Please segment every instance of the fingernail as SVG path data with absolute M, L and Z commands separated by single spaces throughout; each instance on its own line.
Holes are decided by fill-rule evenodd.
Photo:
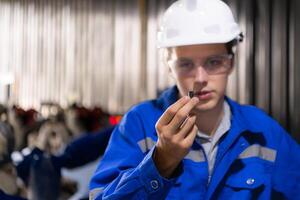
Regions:
M 183 98 L 185 101 L 190 99 L 188 96 L 184 96 Z

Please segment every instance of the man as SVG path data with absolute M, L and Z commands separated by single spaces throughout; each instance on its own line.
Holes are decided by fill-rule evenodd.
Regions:
M 228 6 L 220 0 L 181 0 L 176 2 L 166 11 L 158 37 L 159 47 L 166 49 L 166 62 L 172 75 L 176 81 L 176 86 L 166 91 L 156 100 L 144 102 L 134 107 L 126 114 L 118 127 L 113 133 L 107 150 L 91 182 L 90 199 L 186 199 L 190 200 L 201 199 L 300 199 L 300 149 L 297 143 L 282 129 L 280 125 L 260 110 L 252 106 L 241 106 L 224 95 L 228 77 L 233 70 L 234 46 L 240 39 L 240 31 Z

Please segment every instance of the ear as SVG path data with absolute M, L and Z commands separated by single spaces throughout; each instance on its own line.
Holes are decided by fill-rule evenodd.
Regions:
M 168 73 L 171 78 L 175 80 L 176 80 L 175 75 L 173 71 L 170 66 L 167 65 L 168 69 Z
M 164 49 L 164 53 L 163 62 L 166 68 L 167 67 L 168 68 L 168 72 L 169 76 L 172 76 L 170 77 L 174 78 L 173 70 L 172 70 L 167 61 L 167 59 L 169 55 L 168 54 L 168 50 L 166 49 Z
M 176 81 L 177 80 L 176 75 L 175 73 L 169 65 L 165 66 L 168 67 L 168 74 L 172 79 Z

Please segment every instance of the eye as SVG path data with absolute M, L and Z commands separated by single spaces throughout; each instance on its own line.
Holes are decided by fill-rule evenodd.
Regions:
M 214 57 L 216 58 L 211 58 L 207 60 L 206 65 L 207 63 L 207 66 L 211 67 L 215 67 L 222 66 L 224 62 L 223 62 L 224 60 L 220 57 Z
M 178 68 L 181 69 L 190 69 L 194 67 L 194 65 L 193 61 L 189 60 L 178 60 L 177 65 Z

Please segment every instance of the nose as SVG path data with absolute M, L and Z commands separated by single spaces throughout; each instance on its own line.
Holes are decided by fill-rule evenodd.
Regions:
M 201 86 L 205 86 L 207 83 L 208 79 L 208 75 L 206 71 L 202 66 L 198 66 L 196 70 L 195 77 L 195 83 L 201 84 Z

